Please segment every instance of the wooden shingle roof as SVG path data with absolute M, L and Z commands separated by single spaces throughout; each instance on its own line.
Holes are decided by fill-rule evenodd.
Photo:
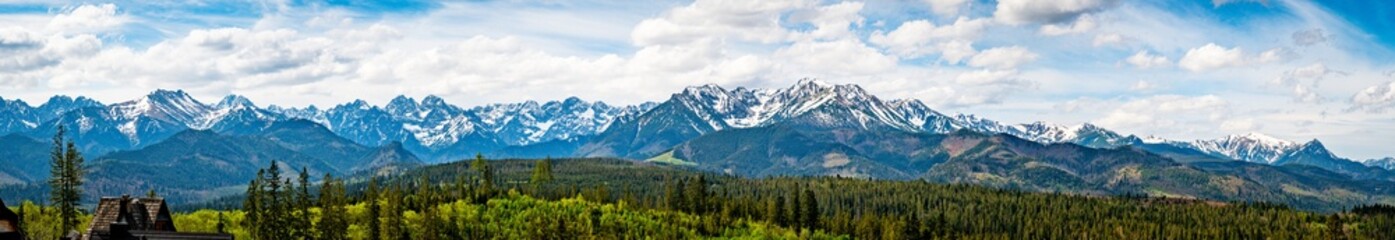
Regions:
M 128 222 L 132 230 L 175 231 L 172 219 L 165 201 L 161 198 L 132 198 L 128 196 L 120 197 L 103 197 L 99 202 L 91 223 L 84 236 L 90 236 L 94 233 L 111 231 L 110 224 L 117 222 L 122 215 L 123 205 L 129 217 Z

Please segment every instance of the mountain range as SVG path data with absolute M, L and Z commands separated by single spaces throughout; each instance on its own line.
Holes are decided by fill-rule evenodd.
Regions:
M 219 166 L 226 172 L 198 172 L 220 176 L 240 174 L 277 158 L 293 169 L 303 167 L 316 174 L 374 171 L 461 159 L 480 153 L 493 157 L 617 157 L 675 163 L 741 175 L 837 175 L 900 179 L 918 178 L 1088 192 L 1152 192 L 1200 197 L 1225 195 L 1212 192 L 1188 191 L 1179 185 L 1117 185 L 1133 171 L 1229 176 L 1245 181 L 1256 181 L 1240 173 L 1297 171 L 1304 174 L 1281 174 L 1289 190 L 1324 191 L 1343 182 L 1394 181 L 1392 158 L 1355 162 L 1330 153 L 1318 140 L 1298 143 L 1251 132 L 1212 140 L 1181 141 L 1121 134 L 1089 123 L 1072 126 L 1044 123 L 1006 124 L 972 115 L 939 113 L 915 99 L 882 100 L 856 85 L 837 85 L 803 79 L 791 87 L 772 89 L 725 88 L 715 85 L 691 86 L 661 102 L 618 106 L 571 97 L 560 101 L 495 104 L 466 108 L 453 105 L 434 95 L 419 100 L 400 95 L 381 107 L 359 100 L 323 109 L 313 106 L 294 108 L 275 106 L 259 107 L 246 97 L 231 95 L 208 105 L 179 90 L 158 90 L 136 100 L 107 105 L 84 97 L 56 96 L 37 108 L 19 100 L 0 100 L 0 141 L 6 142 L 0 153 L 9 163 L 0 164 L 0 184 L 38 182 L 46 177 L 45 164 L 47 145 L 44 141 L 63 125 L 88 158 L 94 175 L 128 187 L 106 186 L 111 189 L 166 188 L 193 196 L 217 195 L 203 190 L 240 183 L 238 177 L 196 186 L 132 185 L 139 175 L 186 171 L 187 166 Z M 1041 178 L 1061 180 L 1062 186 L 1034 186 Z M 1286 192 L 1284 187 L 1260 183 L 1252 188 Z M 1362 196 L 1381 196 L 1381 190 L 1356 188 Z M 1332 174 L 1337 180 L 1321 180 L 1320 173 Z

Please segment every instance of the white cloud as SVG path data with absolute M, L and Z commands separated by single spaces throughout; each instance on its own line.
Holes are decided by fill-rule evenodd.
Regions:
M 860 2 L 843 2 L 837 4 L 822 6 L 808 14 L 799 14 L 792 16 L 792 20 L 796 22 L 808 22 L 814 25 L 815 29 L 807 34 L 809 38 L 826 40 L 831 39 L 856 38 L 849 27 L 855 24 L 859 24 L 863 21 L 863 17 L 858 13 L 863 9 L 864 4 Z M 801 19 L 803 17 L 808 19 Z
M 128 20 L 126 17 L 117 15 L 117 7 L 113 4 L 108 3 L 100 5 L 82 5 L 72 9 L 65 13 L 56 16 L 48 23 L 48 28 L 55 31 L 70 32 L 96 32 L 108 30 L 125 24 Z
M 791 9 L 812 7 L 813 3 L 809 1 L 795 0 L 755 1 L 726 0 L 698 0 L 689 5 L 667 11 L 662 17 L 643 20 L 633 30 L 631 36 L 633 43 L 640 46 L 663 44 L 682 44 L 706 38 L 724 38 L 728 37 L 739 40 L 772 43 L 787 41 L 792 33 L 780 25 L 782 16 Z
M 1274 48 L 1261 53 L 1256 57 L 1256 62 L 1261 63 L 1269 63 L 1282 62 L 1290 60 L 1297 58 L 1297 54 L 1290 50 L 1286 48 Z
M 1012 70 L 994 70 L 982 69 L 984 70 L 971 71 L 962 73 L 957 76 L 956 81 L 957 84 L 966 85 L 985 85 L 1008 84 L 1019 84 L 1023 82 L 1017 78 L 1017 72 Z
M 941 59 L 952 64 L 956 64 L 970 57 L 974 56 L 977 52 L 973 47 L 971 42 L 960 40 L 953 40 L 939 44 L 937 47 L 941 52 Z
M 1135 83 L 1130 89 L 1130 90 L 1137 91 L 1150 91 L 1155 90 L 1159 87 L 1157 85 L 1152 83 L 1148 81 L 1144 81 L 1140 80 Z
M 1142 50 L 1124 60 L 1138 68 L 1145 69 L 1163 67 L 1169 66 L 1171 63 L 1167 57 L 1158 55 L 1154 55 L 1145 50 Z
M 946 16 L 957 16 L 959 11 L 970 1 L 967 0 L 925 0 L 930 6 L 933 12 L 939 15 Z
M 1068 0 L 1052 1 L 1030 0 L 999 0 L 993 16 L 1000 21 L 1011 24 L 1036 23 L 1057 23 L 1073 21 L 1080 15 L 1100 10 L 1115 5 L 1118 0 Z
M 1294 43 L 1299 46 L 1309 46 L 1321 43 L 1328 41 L 1328 37 L 1321 28 L 1317 28 L 1305 30 L 1295 31 L 1291 36 Z
M 1280 76 L 1274 79 L 1271 84 L 1280 86 L 1292 91 L 1294 101 L 1302 103 L 1319 103 L 1326 99 L 1316 91 L 1322 81 L 1329 75 L 1345 75 L 1348 73 L 1328 69 L 1323 63 L 1315 63 L 1313 64 L 1286 71 Z
M 1382 113 L 1395 107 L 1395 81 L 1391 81 L 1385 83 L 1377 84 L 1366 88 L 1358 92 L 1351 97 L 1352 106 L 1348 109 L 1349 111 L 1360 110 L 1365 110 L 1372 113 Z
M 1123 132 L 1150 133 L 1166 133 L 1179 135 L 1207 133 L 1219 131 L 1218 127 L 1229 121 L 1230 109 L 1230 103 L 1215 95 L 1193 96 L 1169 95 L 1156 95 L 1123 103 L 1103 117 L 1093 121 L 1101 126 Z M 1230 128 L 1254 127 L 1253 123 L 1247 127 L 1242 121 L 1228 123 Z
M 1101 46 L 1110 45 L 1116 45 L 1124 43 L 1126 39 L 1123 35 L 1115 33 L 1109 33 L 1107 34 L 1100 34 L 1096 35 L 1092 42 L 1093 45 L 1097 47 Z
M 950 56 L 945 59 L 963 59 L 959 55 L 964 54 L 965 47 L 972 51 L 971 43 L 978 38 L 989 24 L 987 19 L 971 19 L 964 17 L 960 17 L 953 24 L 938 26 L 927 20 L 916 20 L 904 22 L 896 29 L 888 33 L 877 32 L 868 37 L 869 42 L 886 48 L 897 55 L 909 57 L 917 57 L 942 52 Z
M 838 75 L 869 74 L 887 71 L 895 67 L 898 61 L 896 57 L 884 55 L 879 51 L 864 44 L 859 41 L 850 39 L 826 42 L 799 42 L 776 51 L 774 57 L 791 63 L 793 68 L 803 70 L 807 73 L 822 73 Z
M 1231 132 L 1254 132 L 1262 128 L 1262 124 L 1257 123 L 1253 118 L 1248 118 L 1246 119 L 1234 119 L 1223 121 L 1220 126 L 1220 130 Z
M 1044 35 L 1053 36 L 1084 33 L 1095 29 L 1097 26 L 1096 20 L 1089 13 L 1081 16 L 1075 21 L 1068 23 L 1045 24 L 1041 26 L 1039 32 Z
M 1000 47 L 988 49 L 981 52 L 974 56 L 968 61 L 968 65 L 976 67 L 983 67 L 1001 69 L 1008 69 L 1015 68 L 1022 64 L 1028 63 L 1036 60 L 1039 56 L 1023 47 L 1019 46 L 1011 46 L 1009 47 Z
M 1244 65 L 1247 61 L 1244 51 L 1239 48 L 1227 48 L 1211 43 L 1206 44 L 1206 45 L 1188 50 L 1178 64 L 1182 68 L 1190 71 L 1197 72 Z

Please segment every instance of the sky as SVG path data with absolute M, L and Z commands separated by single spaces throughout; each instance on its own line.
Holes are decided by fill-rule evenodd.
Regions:
M 262 105 L 327 107 L 360 99 L 381 105 L 398 95 L 418 96 L 435 95 L 460 106 L 578 97 L 615 104 L 660 101 L 690 85 L 717 84 L 725 87 L 782 88 L 806 77 L 839 84 L 857 84 L 884 99 L 917 99 L 945 114 L 971 114 L 1010 123 L 1042 121 L 1067 125 L 1090 123 L 1128 134 L 1184 140 L 1257 132 L 1298 142 L 1318 139 L 1339 155 L 1357 160 L 1395 155 L 1395 31 L 1395 1 L 1214 0 L 1178 1 L 1150 0 L 997 0 L 823 1 L 819 0 L 481 1 L 364 0 L 346 1 L 113 1 L 105 2 L 0 0 L 0 97 L 37 104 L 54 95 L 87 96 L 109 104 L 134 99 L 157 89 L 182 89 L 209 103 L 229 94 L 244 95 Z

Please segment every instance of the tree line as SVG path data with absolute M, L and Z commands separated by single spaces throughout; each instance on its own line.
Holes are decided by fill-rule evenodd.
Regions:
M 516 238 L 558 239 L 577 233 L 614 238 L 668 236 L 674 238 L 752 236 L 738 233 L 778 238 L 941 239 L 1015 238 L 1044 239 L 1143 239 L 1172 238 L 1245 239 L 1390 239 L 1395 236 L 1395 209 L 1387 205 L 1364 206 L 1337 213 L 1320 213 L 1295 210 L 1279 204 L 1209 201 L 1127 195 L 1123 196 L 1085 196 L 1024 192 L 967 185 L 929 183 L 924 181 L 888 181 L 831 177 L 783 177 L 750 179 L 628 161 L 597 159 L 489 161 L 478 155 L 473 161 L 436 165 L 389 176 L 374 176 L 352 183 L 326 176 L 317 200 L 301 200 L 307 194 L 303 183 L 279 179 L 281 191 L 269 191 L 271 180 L 256 184 L 263 194 L 282 194 L 278 197 L 249 197 L 247 201 L 263 201 L 259 208 L 245 207 L 247 220 L 241 221 L 255 239 L 465 239 Z M 606 223 L 604 208 L 628 213 L 617 223 Z M 604 224 L 633 225 L 631 230 Z M 267 206 L 265 201 L 279 201 L 282 206 Z M 583 217 L 562 216 L 578 210 Z M 271 179 L 273 165 L 261 179 Z

